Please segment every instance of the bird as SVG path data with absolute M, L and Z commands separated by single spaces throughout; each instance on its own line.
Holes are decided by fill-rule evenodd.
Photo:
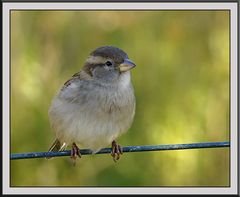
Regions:
M 76 73 L 68 80 L 64 84 L 53 98 L 50 106 L 48 112 L 50 124 L 56 138 L 48 151 L 55 152 L 64 151 L 66 147 L 71 146 L 71 159 L 75 165 L 76 158 L 81 157 L 79 146 L 85 147 L 92 150 L 93 155 L 106 146 L 111 145 L 111 156 L 115 162 L 119 159 L 121 154 L 123 154 L 122 147 L 117 143 L 116 139 L 120 136 L 128 131 L 132 124 L 134 119 L 135 113 L 136 100 L 133 86 L 131 80 L 131 69 L 135 68 L 136 64 L 130 60 L 126 52 L 119 48 L 114 46 L 101 46 L 91 52 L 80 71 Z

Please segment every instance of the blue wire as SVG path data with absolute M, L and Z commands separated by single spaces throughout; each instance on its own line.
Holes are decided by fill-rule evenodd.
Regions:
M 203 143 L 180 144 L 160 145 L 135 146 L 130 146 L 124 147 L 122 148 L 123 152 L 132 152 L 153 151 L 174 150 L 190 149 L 211 148 L 231 147 L 230 146 L 230 142 L 205 142 Z M 65 156 L 69 156 L 71 155 L 71 151 L 69 150 L 65 150 L 67 151 L 57 152 L 37 152 L 23 153 L 19 153 L 11 154 L 10 158 L 11 160 L 24 159 L 37 158 L 54 157 Z M 95 154 L 104 154 L 111 153 L 111 148 L 103 148 L 97 153 Z M 89 155 L 93 152 L 89 149 L 81 149 L 80 151 L 81 155 Z

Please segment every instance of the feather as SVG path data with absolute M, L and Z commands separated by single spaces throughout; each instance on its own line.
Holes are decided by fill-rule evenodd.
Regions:
M 53 143 L 51 147 L 49 148 L 48 152 L 57 152 L 64 151 L 65 150 L 67 145 L 65 144 L 67 143 L 61 143 L 57 138 Z M 46 157 L 46 159 L 50 159 L 52 157 Z

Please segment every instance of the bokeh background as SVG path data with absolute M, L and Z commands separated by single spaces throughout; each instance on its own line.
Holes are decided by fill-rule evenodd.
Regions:
M 54 139 L 54 135 L 50 128 L 48 117 L 48 109 L 54 95 L 67 79 L 80 70 L 89 53 L 96 48 L 103 45 L 113 45 L 123 49 L 138 66 L 132 70 L 132 80 L 134 85 L 137 102 L 135 120 L 129 132 L 119 138 L 118 142 L 123 146 L 228 141 L 229 137 L 229 11 L 223 11 L 11 11 L 11 153 L 47 151 Z M 124 153 L 119 162 L 114 163 L 110 155 L 99 155 L 83 156 L 74 168 L 69 157 L 60 157 L 49 160 L 41 159 L 11 160 L 11 186 L 229 186 L 229 148 L 209 149 L 132 153 Z

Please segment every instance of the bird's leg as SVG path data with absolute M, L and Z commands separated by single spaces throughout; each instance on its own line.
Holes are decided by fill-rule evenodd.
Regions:
M 81 158 L 81 155 L 80 150 L 76 144 L 74 142 L 72 145 L 71 153 L 71 157 L 74 165 L 75 165 L 77 156 L 80 158 Z
M 123 154 L 121 146 L 114 140 L 112 143 L 112 148 L 111 155 L 113 158 L 113 159 L 115 163 L 118 159 L 119 161 L 120 155 L 121 154 Z

